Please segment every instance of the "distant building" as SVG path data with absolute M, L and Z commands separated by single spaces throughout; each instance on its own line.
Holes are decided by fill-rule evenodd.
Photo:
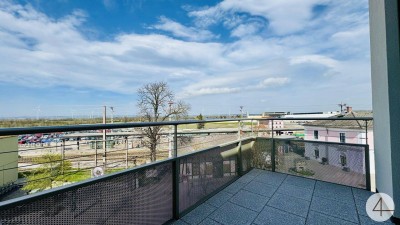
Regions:
M 297 120 L 295 120 L 289 122 L 296 123 L 303 123 L 312 121 L 314 120 L 309 120 L 308 118 L 327 118 L 340 115 L 340 112 L 338 111 L 336 112 L 317 112 L 299 113 L 295 113 L 284 115 L 283 118 L 292 118 Z M 301 119 L 306 119 L 307 118 L 307 120 L 303 120 Z
M 367 136 L 366 133 L 365 121 L 347 120 L 322 120 L 304 124 L 304 140 L 311 141 L 315 141 L 316 143 L 305 142 L 305 156 L 312 160 L 316 160 L 324 164 L 334 165 L 340 167 L 346 171 L 353 171 L 359 173 L 363 173 L 365 170 L 365 154 L 361 151 L 359 146 L 339 145 L 329 145 L 328 142 L 335 143 L 364 144 L 368 143 L 370 147 L 370 161 L 374 161 L 373 154 L 373 121 L 368 121 L 367 132 Z M 372 112 L 364 111 L 355 112 L 351 111 L 346 113 L 343 117 L 347 118 L 362 117 L 372 117 Z M 373 167 L 371 165 L 371 173 L 374 173 Z
M 262 117 L 269 117 L 278 118 L 288 114 L 289 113 L 291 112 L 264 112 L 262 115 Z
M 18 140 L 17 136 L 0 136 L 0 187 L 3 187 L 13 183 L 17 181 L 18 177 Z

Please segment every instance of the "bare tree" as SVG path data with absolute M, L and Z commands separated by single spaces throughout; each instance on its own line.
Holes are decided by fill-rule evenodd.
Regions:
M 174 119 L 178 119 L 187 116 L 188 111 L 190 110 L 190 106 L 182 101 L 175 102 L 174 95 L 173 93 L 165 82 L 153 82 L 145 85 L 138 90 L 138 96 L 139 94 L 138 103 L 139 114 L 141 117 L 142 121 L 151 122 L 160 122 L 168 120 L 169 116 L 174 117 Z M 151 161 L 156 161 L 156 157 L 157 145 L 159 144 L 161 135 L 160 134 L 162 127 L 160 126 L 155 126 L 151 127 L 143 128 L 142 131 L 145 137 L 144 143 L 150 150 L 150 157 Z

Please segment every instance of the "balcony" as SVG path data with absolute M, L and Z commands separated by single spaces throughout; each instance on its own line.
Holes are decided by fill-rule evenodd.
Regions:
M 184 216 L 172 224 L 202 224 L 206 225 L 215 224 L 273 224 L 275 225 L 300 224 L 375 224 L 367 215 L 365 209 L 365 205 L 368 198 L 372 193 L 368 191 L 356 188 L 285 174 L 257 169 L 253 169 L 245 175 L 244 175 L 215 195 Z
M 183 224 L 354 224 L 368 224 L 372 222 L 364 211 L 366 200 L 371 193 L 371 178 L 369 148 L 367 144 L 336 143 L 304 140 L 296 138 L 278 138 L 274 136 L 275 130 L 265 130 L 258 133 L 253 129 L 239 130 L 239 139 L 231 140 L 232 131 L 226 129 L 221 132 L 229 136 L 208 142 L 204 140 L 204 135 L 211 135 L 211 130 L 204 133 L 177 132 L 180 125 L 198 123 L 198 121 L 179 122 L 115 124 L 65 127 L 19 128 L 0 130 L 0 135 L 19 135 L 17 134 L 132 128 L 155 126 L 166 126 L 171 131 L 161 135 L 173 136 L 173 157 L 168 158 L 163 150 L 158 157 L 159 161 L 133 167 L 128 161 L 129 147 L 126 141 L 123 149 L 105 150 L 104 155 L 120 151 L 127 155 L 124 160 L 113 157 L 98 163 L 99 148 L 94 143 L 95 153 L 91 155 L 92 162 L 86 164 L 86 170 L 101 166 L 108 171 L 122 161 L 123 170 L 17 198 L 0 202 L 0 224 L 162 224 L 166 223 Z M 180 136 L 199 134 L 203 150 L 196 150 L 197 143 L 190 146 L 179 142 Z M 338 118 L 337 120 L 371 120 L 371 118 Z M 136 133 L 125 134 L 123 140 L 127 140 L 128 136 L 137 136 Z M 116 132 L 110 132 L 108 136 L 121 135 Z M 74 159 L 64 156 L 62 162 Z M 83 155 L 83 159 L 88 160 L 89 152 Z M 316 147 L 321 153 L 315 154 Z M 64 153 L 64 148 L 56 147 Z

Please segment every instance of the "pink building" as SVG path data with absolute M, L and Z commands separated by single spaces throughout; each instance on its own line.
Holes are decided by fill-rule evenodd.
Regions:
M 264 118 L 268 118 L 268 119 L 268 120 L 264 120 L 258 121 L 258 125 L 260 126 L 261 125 L 266 127 L 264 128 L 271 129 L 275 130 L 274 135 L 280 135 L 284 133 L 285 132 L 279 131 L 283 129 L 284 129 L 284 121 L 279 119 L 271 118 L 271 120 L 270 121 L 269 118 L 271 117 L 261 117 Z
M 315 141 L 315 143 L 309 142 L 305 142 L 305 157 L 306 157 L 312 160 L 316 160 L 323 164 L 336 165 L 346 171 L 351 171 L 359 173 L 365 173 L 365 149 L 361 146 L 344 144 L 368 144 L 370 148 L 369 150 L 370 162 L 373 162 L 374 157 L 373 146 L 373 122 L 368 120 L 367 129 L 365 121 L 347 120 L 340 120 L 336 121 L 328 120 L 322 120 L 304 124 L 304 130 L 305 134 L 304 139 L 308 141 Z M 366 117 L 371 117 L 373 112 L 362 111 L 354 112 L 350 111 L 343 118 Z M 371 173 L 375 173 L 373 164 L 371 167 Z M 342 145 L 328 143 L 344 143 Z
M 268 128 L 271 129 L 272 129 L 272 127 L 275 129 L 283 129 L 284 127 L 284 121 L 282 120 L 268 120 L 266 121 L 261 121 L 260 123 L 267 125 Z

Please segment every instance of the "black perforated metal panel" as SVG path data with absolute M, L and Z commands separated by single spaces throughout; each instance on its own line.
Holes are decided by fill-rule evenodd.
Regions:
M 272 168 L 272 139 L 266 138 L 256 138 L 255 142 L 252 149 L 252 156 L 251 165 L 253 168 L 257 168 L 267 170 L 271 170 Z
M 246 140 L 242 141 L 241 146 L 242 146 L 241 149 L 241 172 L 246 172 L 252 169 L 253 160 L 254 156 L 254 148 L 255 140 L 251 139 L 252 140 Z
M 179 193 L 179 210 L 182 212 L 192 206 L 205 197 L 219 188 L 228 183 L 237 177 L 237 169 L 238 165 L 237 154 L 237 144 L 233 144 L 225 147 L 218 147 L 214 149 L 188 156 L 184 158 L 180 159 L 180 170 Z
M 9 224 L 120 224 L 160 224 L 164 223 L 172 218 L 172 162 L 152 166 L 120 175 L 108 180 L 98 182 L 59 194 L 54 195 L 48 194 L 44 198 L 6 209 L 0 211 L 0 224 L 4 225 Z
M 340 184 L 361 188 L 366 188 L 366 168 L 365 157 L 366 147 L 361 145 L 343 144 L 335 143 L 289 140 L 275 140 L 275 153 L 276 171 L 286 173 L 307 177 L 314 179 Z

